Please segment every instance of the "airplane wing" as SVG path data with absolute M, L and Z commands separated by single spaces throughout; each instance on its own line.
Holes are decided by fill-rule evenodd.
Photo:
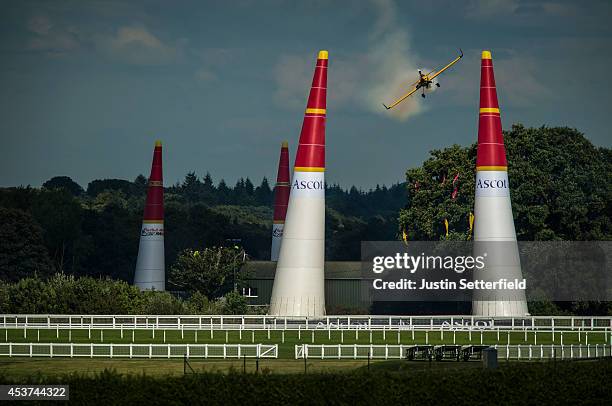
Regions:
M 444 67 L 435 73 L 433 76 L 429 77 L 430 80 L 432 80 L 449 68 L 453 65 L 463 57 L 463 53 L 461 49 L 460 50 L 460 55 Z
M 383 105 L 387 110 L 391 109 L 397 105 L 410 96 L 418 90 L 418 88 L 416 87 L 404 95 L 388 106 L 383 103 Z

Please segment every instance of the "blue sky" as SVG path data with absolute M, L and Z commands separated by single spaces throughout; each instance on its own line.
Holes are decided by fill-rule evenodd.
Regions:
M 357 1 L 116 1 L 0 1 L 0 135 L 1 139 L 0 186 L 38 185 L 55 175 L 69 175 L 83 186 L 95 178 L 135 178 L 139 173 L 148 174 L 155 139 L 164 141 L 165 184 L 174 183 L 192 170 L 203 176 L 209 170 L 217 183 L 222 178 L 233 184 L 238 177 L 248 176 L 258 183 L 263 176 L 274 179 L 281 140 L 288 139 L 292 162 L 318 49 L 330 51 L 327 138 L 327 181 L 366 188 L 402 181 L 407 168 L 421 164 L 430 150 L 456 143 L 463 145 L 476 141 L 480 50 L 492 49 L 504 129 L 517 122 L 530 126 L 568 126 L 580 129 L 595 145 L 611 147 L 610 120 L 612 85 L 608 74 L 612 62 L 611 29 L 612 4 L 605 1 L 433 1 L 429 2 Z M 390 116 L 379 103 L 391 100 L 415 76 L 417 68 L 433 68 L 453 58 L 461 46 L 466 56 L 447 74 L 440 76 L 441 88 L 427 97 L 410 100 L 399 113 Z

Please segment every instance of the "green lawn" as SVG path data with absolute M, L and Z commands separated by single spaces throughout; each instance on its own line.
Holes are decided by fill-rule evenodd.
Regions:
M 279 358 L 288 359 L 294 358 L 295 344 L 313 344 L 426 344 L 480 344 L 482 335 L 482 343 L 491 345 L 498 344 L 502 345 L 535 344 L 586 344 L 587 337 L 583 331 L 580 335 L 576 332 L 556 332 L 553 340 L 552 333 L 538 333 L 536 338 L 534 332 L 511 332 L 499 332 L 499 339 L 496 331 L 468 333 L 464 331 L 455 333 L 454 342 L 452 332 L 428 331 L 403 331 L 398 335 L 397 331 L 383 333 L 382 331 L 347 331 L 343 333 L 339 331 L 313 330 L 305 332 L 291 331 L 242 331 L 234 331 L 184 330 L 147 330 L 101 330 L 59 329 L 31 329 L 27 330 L 19 329 L 0 329 L 0 342 L 27 343 L 33 342 L 50 343 L 64 343 L 68 342 L 79 343 L 163 343 L 179 344 L 184 343 L 208 343 L 221 344 L 225 343 L 242 344 L 260 343 L 265 344 L 279 344 Z M 588 344 L 610 344 L 610 334 L 602 332 L 588 332 Z
M 121 374 L 144 374 L 152 376 L 175 375 L 184 375 L 183 359 L 147 359 L 143 360 L 117 359 L 23 358 L 0 358 L 0 372 L 7 376 L 18 378 L 35 376 L 39 374 L 45 376 L 57 376 L 69 373 L 76 373 L 90 375 L 101 372 L 106 369 L 113 370 Z M 416 361 L 397 361 L 371 360 L 370 365 L 373 370 L 385 369 L 390 370 L 425 370 L 440 369 L 449 370 L 463 368 L 482 368 L 481 362 L 476 361 L 464 362 L 448 361 L 438 362 Z M 308 372 L 349 372 L 360 368 L 367 369 L 367 360 L 309 360 L 306 365 Z M 195 372 L 242 372 L 244 367 L 243 360 L 215 360 L 193 359 L 188 362 Z M 265 373 L 304 373 L 304 359 L 295 360 L 281 359 L 260 359 L 259 364 L 259 371 Z M 246 372 L 256 372 L 256 361 L 252 359 L 246 359 Z
M 34 359 L 6 360 L 0 359 L 0 381 L 4 384 L 69 384 L 71 404 L 153 405 L 184 404 L 226 405 L 231 404 L 302 405 L 336 404 L 359 405 L 415 404 L 460 405 L 568 404 L 608 405 L 612 396 L 612 386 L 608 384 L 612 371 L 612 360 L 545 362 L 502 362 L 497 370 L 484 370 L 479 362 L 433 362 L 397 360 L 372 362 L 368 371 L 365 361 L 308 361 L 308 373 L 304 374 L 303 360 L 265 360 L 260 363 L 260 373 L 243 374 L 240 362 L 205 360 L 191 363 L 196 370 L 215 371 L 224 373 L 203 373 L 183 375 L 181 362 L 169 360 L 136 361 L 130 360 L 108 360 Z M 253 371 L 254 359 L 248 364 L 249 372 Z

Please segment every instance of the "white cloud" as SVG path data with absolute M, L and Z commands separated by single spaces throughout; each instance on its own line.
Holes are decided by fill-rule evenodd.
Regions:
M 545 2 L 539 2 L 516 0 L 471 0 L 466 7 L 466 16 L 474 19 L 507 16 L 523 16 L 530 17 L 547 15 L 551 16 L 556 15 L 572 15 L 574 10 L 574 6 L 569 4 L 551 1 Z
M 218 80 L 218 78 L 216 74 L 204 68 L 202 68 L 197 70 L 194 74 L 195 79 L 200 83 L 203 84 L 209 83 Z
M 70 51 L 76 50 L 80 47 L 80 43 L 78 33 L 74 28 L 53 23 L 50 18 L 45 15 L 37 15 L 30 18 L 27 22 L 26 27 L 33 34 L 27 39 L 26 48 L 32 51 L 43 52 L 52 55 L 62 55 Z
M 423 111 L 424 106 L 419 99 L 412 98 L 405 101 L 389 112 L 382 107 L 383 102 L 389 102 L 407 91 L 408 86 L 418 78 L 415 53 L 411 46 L 408 33 L 397 24 L 395 5 L 392 0 L 370 0 L 377 16 L 368 35 L 368 43 L 365 52 L 335 56 L 332 49 L 330 55 L 328 102 L 330 110 L 347 107 L 352 109 L 356 106 L 366 111 L 387 115 L 400 120 L 404 120 Z M 292 109 L 303 108 L 312 76 L 314 60 L 314 55 L 284 55 L 279 60 L 274 70 L 277 87 L 275 98 L 276 104 Z
M 424 105 L 418 97 L 410 97 L 393 109 L 388 111 L 381 106 L 383 102 L 388 104 L 408 91 L 411 85 L 418 77 L 415 54 L 411 48 L 408 33 L 400 29 L 392 29 L 381 33 L 379 37 L 374 40 L 375 44 L 368 51 L 366 57 L 367 62 L 364 73 L 365 79 L 365 85 L 359 89 L 359 99 L 364 107 L 368 110 L 375 113 L 388 114 L 397 119 L 404 120 L 424 111 Z
M 40 35 L 48 35 L 50 31 L 53 26 L 50 20 L 47 16 L 43 15 L 38 15 L 29 19 L 27 23 L 27 27 L 30 31 Z
M 466 14 L 468 17 L 479 18 L 485 18 L 497 15 L 513 14 L 519 6 L 518 0 L 471 0 L 466 7 Z
M 506 106 L 534 107 L 542 102 L 553 98 L 553 92 L 543 84 L 544 80 L 542 66 L 545 62 L 534 57 L 513 50 L 501 49 L 492 49 L 493 57 L 494 71 L 498 96 L 502 109 Z M 454 102 L 463 104 L 472 103 L 475 97 L 477 101 L 480 78 L 480 69 L 474 69 L 475 65 L 468 67 L 461 67 L 448 73 L 443 85 Z M 480 50 L 470 50 L 465 52 L 465 58 L 474 61 L 480 60 Z
M 305 91 L 310 84 L 309 76 L 312 77 L 312 56 L 282 55 L 274 69 L 277 88 L 274 97 L 275 101 L 279 106 L 294 110 L 304 108 L 305 98 Z
M 163 41 L 142 24 L 132 24 L 134 25 L 125 26 L 118 28 L 115 34 L 111 36 L 97 36 L 96 41 L 99 48 L 110 56 L 120 59 L 128 63 L 140 65 L 156 65 L 174 62 L 180 57 L 180 41 L 176 44 L 171 44 Z
M 494 61 L 495 66 L 496 84 L 506 96 L 510 104 L 521 106 L 535 106 L 544 100 L 552 99 L 553 95 L 552 91 L 543 85 L 543 81 L 544 69 L 539 69 L 544 61 L 539 61 L 532 57 L 513 52 L 506 58 L 499 59 Z

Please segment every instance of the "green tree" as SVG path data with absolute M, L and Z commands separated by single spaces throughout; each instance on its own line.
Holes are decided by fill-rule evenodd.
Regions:
M 207 172 L 203 179 L 202 186 L 202 200 L 206 203 L 211 205 L 217 203 L 216 189 L 213 182 L 211 175 Z
M 124 209 L 128 208 L 128 201 L 125 194 L 119 190 L 109 190 L 111 189 L 100 192 L 91 202 L 90 208 L 96 211 L 101 212 L 108 206 L 114 205 L 112 206 L 120 207 Z
M 84 236 L 79 240 L 89 245 L 88 255 L 82 260 L 82 273 L 92 276 L 109 276 L 116 279 L 132 282 L 138 250 L 139 232 L 142 220 L 142 211 L 134 212 L 122 206 L 111 202 L 101 210 L 89 210 L 85 211 L 81 229 Z
M 245 262 L 246 254 L 241 248 L 212 247 L 199 250 L 186 249 L 180 254 L 170 270 L 169 282 L 179 289 L 191 292 L 198 291 L 210 299 L 221 296 L 225 292 L 232 290 L 234 284 L 241 287 L 246 277 L 242 266 Z
M 182 301 L 168 292 L 155 292 L 149 291 L 147 292 L 143 292 L 144 300 L 142 306 L 142 314 L 185 314 L 185 307 Z
M 74 243 L 80 239 L 83 211 L 80 202 L 64 189 L 54 189 L 50 190 L 42 189 L 34 200 L 31 210 L 34 217 L 44 230 L 43 237 L 56 269 L 60 271 L 67 269 L 72 270 L 80 261 L 81 257 L 77 249 L 79 245 Z
M 16 209 L 9 209 L 0 207 L 0 279 L 7 281 L 15 281 L 30 276 L 46 277 L 52 274 L 53 267 L 48 255 L 48 251 L 43 242 L 42 229 L 29 213 Z
M 203 194 L 203 184 L 198 178 L 195 172 L 190 172 L 186 175 L 181 187 L 183 195 L 185 196 L 188 201 L 193 202 L 200 200 Z
M 612 200 L 612 155 L 609 149 L 595 148 L 578 130 L 567 128 L 526 128 L 521 125 L 514 125 L 511 130 L 504 133 L 507 155 L 512 204 L 518 240 L 608 240 L 612 238 L 612 221 L 610 217 Z M 469 226 L 469 213 L 473 210 L 476 148 L 474 144 L 467 147 L 455 145 L 442 150 L 433 150 L 429 159 L 420 167 L 410 169 L 406 172 L 408 193 L 406 208 L 400 211 L 400 230 L 405 230 L 411 240 L 433 240 L 445 238 L 444 218 L 449 220 L 449 239 L 463 240 L 467 238 Z M 456 185 L 458 192 L 456 199 L 451 198 Z M 457 174 L 459 183 L 452 184 Z
M 56 176 L 43 183 L 42 187 L 48 189 L 65 189 L 69 192 L 74 196 L 81 196 L 84 192 L 83 188 L 69 177 L 67 176 Z
M 218 202 L 222 204 L 229 203 L 230 201 L 231 190 L 230 189 L 227 185 L 223 178 L 221 179 L 218 185 L 217 190 Z
M 9 307 L 10 313 L 30 314 L 43 313 L 50 313 L 50 304 L 54 301 L 51 297 L 44 281 L 37 277 L 28 277 L 18 281 L 14 284 L 9 285 L 9 296 L 10 300 Z
M 246 298 L 238 293 L 233 291 L 228 293 L 224 297 L 225 301 L 224 306 L 224 314 L 248 314 L 248 306 Z
M 266 177 L 264 177 L 261 183 L 261 185 L 256 188 L 254 194 L 256 201 L 257 205 L 272 206 L 272 191 L 270 187 L 269 183 Z
M 89 183 L 87 189 L 87 195 L 91 197 L 95 197 L 100 193 L 107 190 L 120 191 L 129 196 L 140 193 L 138 185 L 134 183 L 127 180 L 119 179 L 104 179 L 100 180 L 95 180 Z
M 148 182 L 147 178 L 144 175 L 140 174 L 135 178 L 134 182 L 134 189 L 135 193 L 141 195 L 145 195 L 147 190 Z

